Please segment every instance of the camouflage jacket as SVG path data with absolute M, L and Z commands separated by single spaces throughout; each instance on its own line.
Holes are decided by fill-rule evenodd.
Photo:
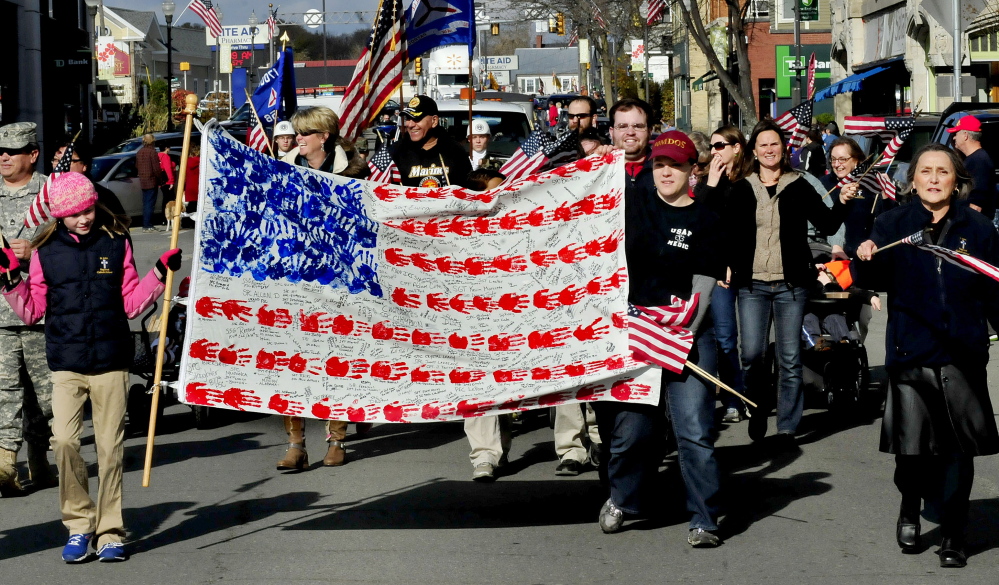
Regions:
M 3 231 L 3 235 L 9 240 L 17 238 L 31 240 L 35 235 L 38 228 L 25 228 L 21 232 L 28 209 L 45 183 L 46 176 L 35 172 L 27 184 L 17 189 L 10 189 L 2 179 L 0 179 L 0 227 Z M 23 321 L 14 313 L 6 302 L 1 302 L 0 307 L 0 327 L 23 326 Z M 22 261 L 22 268 L 23 276 L 27 278 L 27 262 Z

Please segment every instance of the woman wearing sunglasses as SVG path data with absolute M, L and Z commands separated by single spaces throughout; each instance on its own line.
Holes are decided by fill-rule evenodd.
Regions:
M 710 136 L 709 146 L 712 158 L 708 167 L 706 179 L 698 184 L 694 190 L 696 198 L 720 217 L 726 217 L 729 197 L 734 183 L 743 177 L 745 164 L 744 157 L 746 140 L 740 129 L 728 124 L 719 128 Z M 731 268 L 728 268 L 724 281 L 719 281 L 712 294 L 711 307 L 719 353 L 718 367 L 720 379 L 740 393 L 745 392 L 738 348 L 738 331 L 736 315 L 736 291 L 730 287 Z M 726 410 L 722 421 L 728 423 L 740 422 L 745 414 L 745 406 L 739 398 L 726 392 L 721 397 Z

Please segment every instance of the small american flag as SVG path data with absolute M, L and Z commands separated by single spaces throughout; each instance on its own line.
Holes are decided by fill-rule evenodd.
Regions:
M 628 315 L 629 345 L 635 359 L 655 364 L 678 374 L 682 371 L 693 344 L 693 333 L 686 328 L 695 314 L 699 295 L 695 294 L 689 302 L 674 296 L 671 299 L 671 305 L 663 307 L 645 307 L 629 304 Z
M 650 26 L 657 22 L 661 17 L 665 8 L 665 0 L 649 0 L 648 9 L 647 24 Z
M 813 52 L 810 57 L 807 70 L 807 97 L 809 100 L 813 99 L 815 93 L 816 73 L 817 63 L 816 54 Z
M 930 244 L 925 240 L 924 233 L 920 231 L 902 239 L 903 243 L 912 245 L 930 252 L 942 259 L 963 269 L 986 276 L 999 282 L 999 269 L 984 261 L 969 255 L 960 253 L 937 245 Z
M 894 182 L 886 173 L 874 171 L 868 172 L 868 170 L 874 161 L 868 160 L 860 163 L 845 177 L 844 177 L 836 184 L 836 188 L 840 188 L 845 185 L 859 181 L 862 188 L 871 193 L 875 194 L 882 193 L 887 197 L 894 201 L 896 197 L 897 188 Z
M 250 129 L 247 138 L 247 145 L 257 151 L 264 152 L 268 150 L 269 140 L 265 129 L 262 124 L 253 111 L 251 106 L 250 119 Z
M 378 150 L 372 158 L 368 162 L 368 166 L 370 170 L 369 181 L 381 183 L 388 183 L 401 184 L 401 178 L 399 169 L 392 158 L 387 146 Z
M 352 78 L 344 94 L 341 121 L 341 136 L 351 142 L 357 139 L 379 112 L 402 82 L 403 69 L 409 59 L 405 31 L 405 13 L 400 0 L 388 0 L 382 3 L 367 45 L 361 54 Z
M 812 122 L 812 117 L 814 100 L 807 100 L 798 105 L 786 112 L 774 121 L 787 133 L 791 134 L 789 146 L 796 148 L 801 146 Z
M 897 187 L 893 179 L 883 172 L 877 172 L 877 181 L 881 189 L 881 192 L 887 197 L 893 201 L 897 201 L 896 197 L 897 191 Z
M 25 227 L 32 228 L 42 225 L 51 218 L 50 209 L 50 190 L 52 181 L 63 173 L 69 172 L 74 152 L 74 144 L 71 140 L 66 146 L 62 156 L 54 167 L 53 172 L 49 175 L 35 199 L 29 207 L 24 222 Z
M 891 162 L 911 132 L 914 122 L 913 117 L 876 117 L 846 116 L 844 123 L 844 135 L 852 135 L 877 136 L 888 143 L 883 152 L 880 164 L 886 165 Z
M 566 163 L 578 156 L 579 148 L 578 134 L 574 132 L 567 132 L 557 139 L 553 140 L 550 134 L 544 131 L 535 131 L 501 168 L 499 172 L 509 180 L 518 180 L 538 172 L 547 164 L 555 165 Z
M 188 7 L 194 13 L 199 16 L 213 36 L 217 38 L 222 35 L 222 27 L 217 14 L 213 8 L 209 8 L 204 4 L 202 0 L 192 0 Z

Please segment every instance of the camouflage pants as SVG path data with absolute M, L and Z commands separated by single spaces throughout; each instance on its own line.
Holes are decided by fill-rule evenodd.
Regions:
M 24 438 L 33 444 L 48 445 L 52 415 L 52 389 L 51 374 L 46 361 L 44 326 L 21 327 L 0 327 L 0 448 L 17 452 Z

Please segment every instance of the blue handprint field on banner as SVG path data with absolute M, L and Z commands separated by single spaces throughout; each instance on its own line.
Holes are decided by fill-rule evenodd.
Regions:
M 215 274 L 237 276 L 248 274 L 257 281 L 282 280 L 294 283 L 305 281 L 346 289 L 352 294 L 365 292 L 382 298 L 375 260 L 378 224 L 367 216 L 363 200 L 363 187 L 358 181 L 341 178 L 334 179 L 309 170 L 282 163 L 223 136 L 221 130 L 207 130 L 209 142 L 219 155 L 213 158 L 205 195 L 212 203 L 202 226 L 202 269 Z

